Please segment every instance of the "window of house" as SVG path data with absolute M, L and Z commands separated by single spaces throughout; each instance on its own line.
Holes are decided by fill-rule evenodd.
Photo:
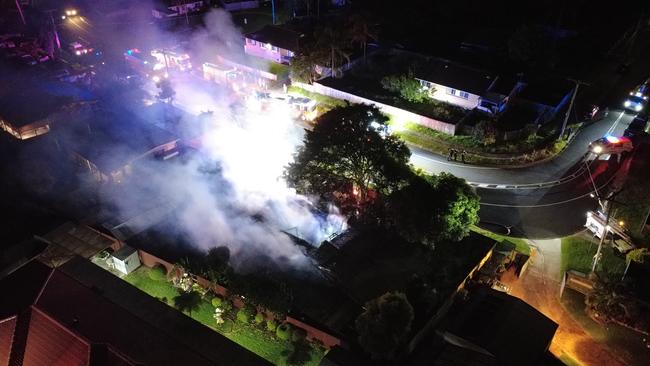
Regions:
M 449 88 L 447 92 L 449 93 L 447 94 L 454 95 L 454 97 L 457 93 L 457 90 L 452 88 Z
M 462 91 L 461 92 L 460 90 L 459 95 L 461 98 L 468 99 L 469 97 L 469 93 Z
M 287 55 L 290 57 L 293 57 L 294 56 L 294 52 L 292 51 L 287 51 Z
M 271 49 L 273 52 L 278 52 L 278 47 L 274 46 L 272 46 Z

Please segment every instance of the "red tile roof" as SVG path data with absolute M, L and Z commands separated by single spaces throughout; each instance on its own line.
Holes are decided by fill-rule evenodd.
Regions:
M 89 364 L 90 344 L 36 307 L 32 307 L 31 317 L 23 361 L 23 366 L 83 366 Z
M 0 365 L 7 365 L 9 361 L 9 358 L 17 319 L 16 315 L 11 317 L 0 321 Z

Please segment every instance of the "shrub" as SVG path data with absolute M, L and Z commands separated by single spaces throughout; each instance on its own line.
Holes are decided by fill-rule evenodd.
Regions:
M 288 323 L 284 323 L 277 327 L 276 332 L 276 336 L 281 340 L 287 340 L 290 338 L 291 332 L 291 327 Z
M 157 264 L 150 270 L 148 274 L 149 278 L 155 281 L 162 281 L 166 280 L 167 272 L 165 267 L 159 264 Z
M 224 302 L 222 298 L 218 296 L 214 296 L 216 297 L 212 298 L 211 303 L 213 307 L 217 308 L 221 307 Z
M 255 315 L 254 322 L 257 324 L 261 324 L 264 320 L 264 315 L 260 312 L 259 312 Z
M 300 328 L 297 328 L 293 330 L 291 334 L 291 341 L 294 342 L 298 342 L 303 340 L 306 338 L 307 334 L 305 330 Z
M 275 319 L 271 318 L 272 319 L 268 319 L 266 323 L 266 327 L 268 331 L 275 332 L 277 328 L 277 323 Z
M 250 316 L 248 313 L 245 309 L 246 308 L 241 308 L 241 309 L 237 311 L 236 316 L 237 321 L 241 323 L 249 323 L 250 317 Z

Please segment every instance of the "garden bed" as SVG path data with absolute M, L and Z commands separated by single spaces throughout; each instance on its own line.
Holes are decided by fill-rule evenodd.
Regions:
M 282 365 L 288 352 L 292 349 L 292 341 L 279 339 L 274 332 L 266 330 L 265 322 L 259 324 L 239 322 L 235 320 L 236 308 L 224 314 L 225 323 L 218 326 L 214 317 L 215 308 L 210 302 L 208 297 L 203 297 L 198 306 L 190 315 L 193 319 L 218 332 L 234 342 L 276 365 Z M 148 294 L 172 306 L 175 298 L 182 291 L 166 280 L 155 280 L 150 277 L 151 269 L 143 266 L 122 279 Z M 325 352 L 319 347 L 312 347 L 310 360 L 304 365 L 318 365 Z

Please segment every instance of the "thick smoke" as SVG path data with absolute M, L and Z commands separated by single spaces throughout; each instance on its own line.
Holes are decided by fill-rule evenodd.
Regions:
M 184 235 L 193 245 L 204 251 L 217 246 L 227 246 L 231 253 L 231 262 L 237 270 L 252 270 L 257 263 L 256 258 L 271 259 L 277 264 L 289 263 L 299 266 L 307 262 L 304 253 L 285 232 L 297 236 L 315 247 L 334 233 L 345 229 L 345 220 L 331 204 L 328 212 L 319 212 L 309 198 L 296 194 L 282 178 L 283 171 L 292 160 L 297 147 L 302 143 L 304 130 L 295 124 L 290 107 L 281 100 L 262 105 L 250 97 L 244 102 L 234 97 L 231 91 L 188 76 L 172 78 L 176 96 L 174 106 L 193 116 L 182 121 L 199 137 L 201 148 L 199 153 L 173 161 L 140 163 L 138 176 L 146 178 L 146 182 L 139 182 L 136 189 L 127 188 L 118 194 L 104 192 L 104 199 L 117 207 L 124 218 L 132 217 L 134 212 L 144 212 L 138 198 L 143 187 L 166 200 L 173 207 L 175 227 L 165 228 L 171 233 Z M 238 57 L 231 53 L 234 41 L 241 48 L 241 35 L 232 22 L 229 14 L 223 11 L 213 11 L 206 16 L 206 26 L 192 37 L 194 52 L 208 59 L 218 54 L 232 59 Z M 199 124 L 195 115 L 210 110 L 210 116 Z

